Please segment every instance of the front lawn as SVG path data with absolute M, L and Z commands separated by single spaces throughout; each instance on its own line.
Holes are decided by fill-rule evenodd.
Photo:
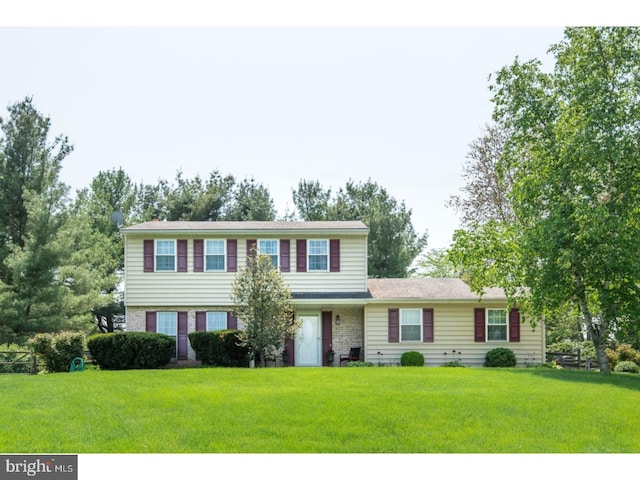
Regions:
M 374 368 L 351 368 L 187 369 L 138 371 L 90 371 L 32 376 L 15 374 L 0 376 L 2 432 L 0 439 L 0 453 L 220 453 L 332 452 L 341 453 L 551 453 L 640 452 L 640 375 L 614 374 L 606 378 L 595 372 L 541 369 L 423 368 Z

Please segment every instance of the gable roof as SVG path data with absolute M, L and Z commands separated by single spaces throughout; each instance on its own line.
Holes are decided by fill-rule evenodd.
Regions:
M 304 233 L 314 232 L 352 234 L 367 234 L 370 230 L 362 221 L 312 221 L 306 222 L 272 221 L 150 221 L 122 228 L 121 232 L 126 235 L 132 233 L 159 233 L 163 232 L 184 234 L 193 233 L 214 233 L 218 234 L 231 232 L 238 233 L 261 233 L 265 234 L 276 233 Z
M 445 278 L 441 279 L 431 278 L 398 278 L 394 279 L 368 279 L 367 283 L 372 300 L 433 301 L 478 301 L 480 297 L 462 280 L 457 278 Z M 501 288 L 487 288 L 481 300 L 491 300 L 506 301 L 506 296 Z

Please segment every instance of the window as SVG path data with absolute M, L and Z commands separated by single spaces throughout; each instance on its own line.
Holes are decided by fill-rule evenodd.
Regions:
M 503 309 L 487 309 L 487 339 L 490 341 L 507 341 L 507 331 L 508 325 L 507 310 Z
M 227 312 L 206 312 L 206 331 L 227 330 Z
M 278 249 L 279 241 L 277 240 L 258 240 L 258 253 L 263 255 L 267 255 L 271 257 L 274 267 L 277 268 L 279 267 L 278 259 L 279 253 Z
M 329 255 L 328 240 L 308 240 L 308 271 L 328 271 L 328 263 Z
M 171 358 L 176 358 L 177 344 L 177 312 L 157 312 L 157 333 L 161 333 L 175 338 L 174 351 Z
M 400 341 L 422 341 L 422 310 L 418 309 L 400 309 Z
M 206 271 L 225 271 L 225 259 L 226 255 L 225 248 L 226 240 L 206 240 L 205 247 L 205 261 Z
M 156 240 L 155 269 L 157 271 L 176 271 L 176 240 Z

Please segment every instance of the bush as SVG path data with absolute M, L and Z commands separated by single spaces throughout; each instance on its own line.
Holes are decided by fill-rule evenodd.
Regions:
M 465 365 L 461 364 L 460 360 L 452 360 L 454 361 L 449 361 L 444 363 L 442 366 L 445 367 L 465 367 Z
M 628 344 L 619 344 L 614 351 L 608 347 L 605 351 L 610 368 L 614 369 L 615 366 L 621 362 L 628 361 L 640 366 L 640 353 Z
M 507 348 L 501 347 L 486 352 L 484 366 L 487 367 L 502 367 L 500 368 L 515 367 L 516 365 L 516 357 L 513 351 Z
M 376 366 L 371 362 L 359 361 L 350 361 L 345 364 L 345 366 L 350 367 L 372 367 Z
M 403 353 L 401 357 L 401 366 L 424 366 L 424 356 L 420 352 L 414 351 L 409 351 Z
M 96 364 L 103 370 L 152 369 L 159 368 L 168 364 L 175 352 L 175 339 L 167 335 L 149 332 L 120 332 L 92 335 L 87 341 L 87 346 Z
M 28 341 L 35 354 L 39 355 L 44 362 L 46 371 L 51 373 L 54 372 L 66 372 L 70 371 L 71 361 L 77 357 L 83 358 L 84 352 L 85 337 L 82 332 L 68 332 L 50 333 L 44 333 L 36 334 L 33 338 Z
M 635 363 L 631 361 L 623 360 L 616 365 L 614 369 L 615 372 L 640 373 L 640 367 Z
M 247 367 L 249 362 L 249 348 L 244 346 L 240 346 L 239 334 L 239 330 L 224 330 L 220 331 L 200 331 L 188 333 L 188 337 L 191 345 L 196 354 L 196 359 L 202 362 L 203 365 L 208 365 L 224 367 Z

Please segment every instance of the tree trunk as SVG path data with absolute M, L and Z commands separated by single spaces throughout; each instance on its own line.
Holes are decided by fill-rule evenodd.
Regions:
M 574 279 L 580 293 L 577 299 L 585 323 L 590 336 L 595 346 L 597 359 L 599 370 L 601 374 L 610 374 L 611 372 L 607 359 L 605 351 L 606 347 L 606 341 L 607 329 L 604 319 L 595 320 L 589 309 L 586 297 L 584 285 L 582 278 L 578 273 L 574 273 Z
M 607 358 L 605 350 L 606 348 L 606 329 L 603 325 L 598 323 L 594 324 L 593 322 L 593 318 L 591 318 L 591 322 L 587 324 L 590 335 L 596 350 L 597 360 L 600 373 L 605 374 L 610 374 L 611 370 Z
M 266 349 L 261 350 L 260 359 L 261 367 L 266 368 Z

